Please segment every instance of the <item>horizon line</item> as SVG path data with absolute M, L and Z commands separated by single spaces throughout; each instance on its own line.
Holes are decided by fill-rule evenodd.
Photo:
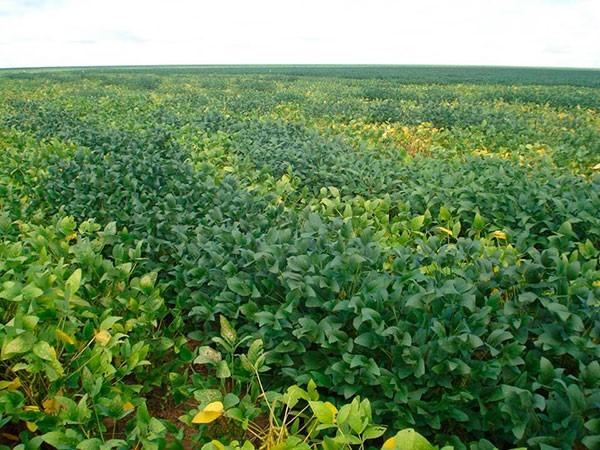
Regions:
M 89 69 L 116 68 L 128 69 L 145 68 L 187 68 L 250 67 L 272 67 L 276 68 L 287 67 L 291 68 L 296 67 L 318 68 L 335 67 L 341 68 L 346 67 L 382 67 L 397 68 L 408 67 L 431 68 L 477 68 L 522 69 L 576 70 L 595 71 L 600 72 L 600 67 L 564 66 L 539 66 L 517 65 L 498 65 L 476 64 L 402 64 L 380 63 L 264 63 L 245 63 L 241 64 L 231 63 L 207 63 L 203 64 L 140 64 L 124 65 L 120 64 L 114 65 L 109 64 L 103 65 L 76 65 L 54 66 L 28 66 L 0 67 L 0 71 L 17 70 L 54 70 L 59 69 L 66 70 Z

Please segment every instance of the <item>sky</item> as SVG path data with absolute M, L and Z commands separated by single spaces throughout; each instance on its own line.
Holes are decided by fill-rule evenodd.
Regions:
M 600 68 L 600 0 L 246 0 L 0 0 L 0 67 L 186 64 L 414 64 L 579 67 Z

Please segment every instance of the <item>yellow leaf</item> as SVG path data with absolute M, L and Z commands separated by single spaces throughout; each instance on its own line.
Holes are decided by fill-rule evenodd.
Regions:
M 449 229 L 444 227 L 438 226 L 437 229 L 445 233 L 450 236 L 453 236 L 453 234 L 452 230 Z
M 58 404 L 55 399 L 45 399 L 42 404 L 44 408 L 44 411 L 49 414 L 52 414 L 58 411 Z
M 505 232 L 497 230 L 492 233 L 492 236 L 498 239 L 505 240 L 507 240 L 507 236 Z
M 10 390 L 16 390 L 21 387 L 22 384 L 19 377 L 16 377 L 12 382 L 7 385 L 7 389 Z
M 36 424 L 32 422 L 26 421 L 26 425 L 29 431 L 33 432 L 37 431 L 38 428 Z
M 39 412 L 40 410 L 40 408 L 38 406 L 34 405 L 28 405 L 24 407 L 25 412 L 26 411 L 35 412 Z
M 70 345 L 74 345 L 76 344 L 76 340 L 71 336 L 63 331 L 59 329 L 56 329 L 55 332 L 56 337 L 61 341 L 65 343 Z
M 124 403 L 123 406 L 122 405 L 124 411 L 126 412 L 130 411 L 134 409 L 134 405 L 130 402 L 128 401 Z
M 0 436 L 6 439 L 12 441 L 17 442 L 19 441 L 19 437 L 13 434 L 9 433 L 0 433 Z
M 11 391 L 14 390 L 19 389 L 17 388 L 21 387 L 21 382 L 19 377 L 16 377 L 14 380 L 10 381 L 0 381 L 0 390 L 6 389 Z
M 600 280 L 597 280 L 592 283 L 594 287 L 600 287 Z
M 592 167 L 592 170 L 600 170 L 600 163 L 596 164 L 596 165 Z
M 215 440 L 212 440 L 211 442 L 213 446 L 219 450 L 225 450 L 225 446 L 219 441 Z
M 382 449 L 386 450 L 390 450 L 395 449 L 396 445 L 396 437 L 394 437 L 387 439 L 384 443 Z
M 334 416 L 338 413 L 338 409 L 330 402 L 325 402 L 324 405 L 327 409 L 331 411 Z
M 68 235 L 63 239 L 68 242 L 77 238 L 77 234 L 76 233 L 72 233 Z
M 96 342 L 102 346 L 106 346 L 110 340 L 112 338 L 111 337 L 110 333 L 106 330 L 101 330 L 96 333 L 94 339 L 95 337 Z
M 222 415 L 224 410 L 224 406 L 222 402 L 218 401 L 209 404 L 201 411 L 194 416 L 191 423 L 198 424 L 205 424 L 210 423 L 217 419 Z

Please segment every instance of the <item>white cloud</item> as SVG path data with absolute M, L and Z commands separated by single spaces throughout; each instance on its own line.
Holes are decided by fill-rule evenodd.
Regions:
M 223 0 L 216 2 L 183 0 L 0 0 L 0 67 L 143 64 L 345 63 L 418 64 L 476 64 L 550 66 L 600 67 L 600 0 L 362 0 L 306 0 L 294 2 L 283 0 Z

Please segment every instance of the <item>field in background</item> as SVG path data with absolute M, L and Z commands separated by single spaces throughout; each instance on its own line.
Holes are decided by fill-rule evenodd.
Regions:
M 163 75 L 167 74 L 188 75 L 260 75 L 316 77 L 333 77 L 359 79 L 388 79 L 403 83 L 428 84 L 443 84 L 466 83 L 517 85 L 560 85 L 600 87 L 600 69 L 538 68 L 469 66 L 430 66 L 354 65 L 350 66 L 336 65 L 249 65 L 239 66 L 233 65 L 183 66 L 142 66 L 120 67 L 44 68 L 32 69 L 0 69 L 0 74 L 10 78 L 26 78 L 42 73 L 51 77 L 63 72 L 68 80 L 74 75 L 97 74 L 119 74 L 125 71 L 137 74 Z
M 441 447 L 468 448 L 597 449 L 600 443 L 600 72 L 591 70 L 454 67 L 224 66 L 7 70 L 0 71 L 0 420 L 5 444 L 37 449 L 43 442 L 56 448 L 120 448 L 187 448 L 216 439 L 282 448 L 378 448 L 399 430 L 413 428 Z M 401 446 L 401 433 L 385 448 L 430 448 Z

